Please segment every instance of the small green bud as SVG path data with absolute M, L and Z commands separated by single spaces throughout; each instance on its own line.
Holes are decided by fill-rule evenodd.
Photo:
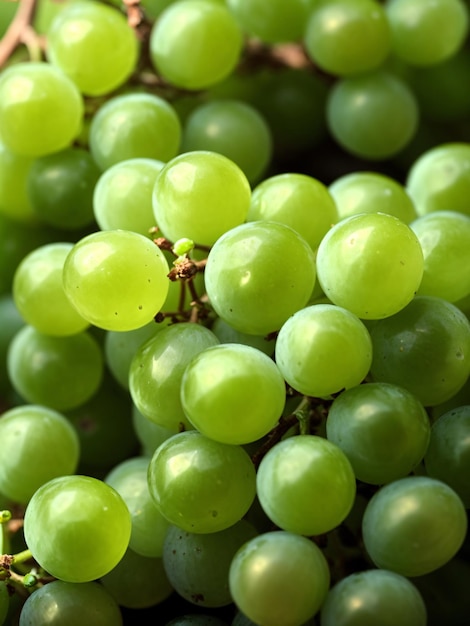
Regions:
M 174 243 L 173 248 L 173 252 L 178 256 L 183 256 L 189 252 L 194 248 L 194 243 L 191 239 L 187 238 L 182 238 Z

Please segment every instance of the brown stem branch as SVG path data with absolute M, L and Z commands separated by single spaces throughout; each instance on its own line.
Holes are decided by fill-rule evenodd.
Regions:
M 6 33 L 0 42 L 0 68 L 5 64 L 19 44 L 23 42 L 24 34 L 28 32 L 30 28 L 36 6 L 37 0 L 19 0 L 19 6 L 11 23 Z

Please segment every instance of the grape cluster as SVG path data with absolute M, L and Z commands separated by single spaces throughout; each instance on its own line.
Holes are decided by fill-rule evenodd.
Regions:
M 0 3 L 0 576 L 0 626 L 120 626 L 133 623 L 180 626 L 467 626 L 469 621 L 470 377 L 470 6 L 461 0 L 23 0 Z

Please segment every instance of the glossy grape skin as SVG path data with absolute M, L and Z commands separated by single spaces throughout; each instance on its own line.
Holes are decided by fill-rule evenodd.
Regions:
M 210 302 L 217 314 L 237 330 L 256 335 L 266 335 L 279 329 L 289 316 L 306 305 L 314 287 L 316 272 L 313 252 L 305 239 L 288 226 L 270 220 L 245 223 L 228 231 L 217 240 L 209 253 L 205 271 L 205 285 Z
M 230 589 L 236 605 L 241 611 L 255 623 L 267 626 L 300 626 L 318 611 L 325 598 L 330 583 L 330 574 L 326 559 L 317 545 L 305 537 L 282 531 L 274 531 L 262 534 L 247 542 L 237 552 L 230 567 L 229 578 Z
M 225 6 L 203 0 L 184 0 L 183 5 L 179 2 L 170 6 L 164 10 L 153 27 L 150 37 L 150 59 L 157 73 L 173 85 L 191 90 L 203 89 L 219 82 L 232 72 L 239 60 L 242 51 L 243 35 L 234 17 Z
M 216 442 L 193 430 L 179 433 L 163 442 L 155 452 L 150 462 L 148 476 L 150 492 L 159 510 L 169 522 L 188 532 L 211 533 L 226 529 L 243 517 L 251 505 L 255 496 L 256 484 L 256 473 L 250 458 L 242 447 Z
M 27 156 L 40 156 L 54 152 L 69 146 L 77 136 L 81 128 L 83 112 L 83 102 L 80 94 L 73 82 L 58 69 L 45 62 L 26 62 L 14 64 L 3 70 L 0 76 L 0 134 L 5 145 L 13 152 Z
M 351 311 L 362 319 L 378 319 L 385 318 L 401 310 L 411 301 L 419 287 L 423 274 L 424 262 L 422 249 L 417 236 L 410 227 L 394 216 L 383 213 L 363 213 L 342 220 L 329 230 L 320 244 L 316 259 L 318 279 L 325 294 L 332 302 Z
M 276 340 L 275 353 L 276 362 L 287 383 L 294 389 L 303 394 L 316 397 L 327 397 L 344 389 L 360 384 L 368 373 L 372 360 L 372 345 L 369 332 L 361 320 L 347 309 L 329 303 L 310 305 L 296 312 L 282 325 Z
M 98 231 L 84 237 L 75 244 L 65 261 L 63 273 L 64 289 L 71 302 L 82 316 L 92 324 L 102 329 L 124 331 L 139 328 L 150 322 L 159 311 L 165 301 L 169 289 L 168 264 L 163 254 L 153 241 L 138 233 L 119 229 L 110 231 Z
M 314 435 L 295 435 L 275 444 L 262 459 L 257 472 L 257 492 L 260 503 L 267 515 L 277 526 L 286 531 L 308 536 L 317 535 L 328 532 L 340 524 L 347 516 L 353 504 L 356 492 L 356 482 L 352 467 L 346 456 L 340 448 L 322 437 Z
M 373 348 L 373 358 L 370 372 L 372 380 L 387 382 L 401 386 L 412 392 L 425 407 L 437 405 L 449 399 L 463 387 L 470 373 L 470 322 L 463 312 L 454 305 L 440 298 L 428 296 L 416 296 L 403 310 L 383 320 L 377 320 L 370 329 Z
M 320 626 L 385 626 L 399 624 L 403 626 L 427 626 L 427 613 L 426 606 L 420 593 L 413 583 L 403 576 L 391 571 L 380 569 L 370 569 L 348 575 L 331 588 L 321 609 L 320 618 Z
M 461 547 L 466 535 L 467 527 L 467 515 L 462 501 L 453 489 L 441 481 L 425 476 L 409 476 L 383 486 L 367 504 L 362 521 L 362 532 L 366 551 L 376 566 L 393 571 L 407 577 L 419 576 L 434 571 L 452 559 Z
M 25 540 L 34 557 L 43 568 L 54 577 L 67 582 L 89 582 L 105 575 L 120 561 L 127 548 L 131 531 L 131 519 L 126 504 L 117 492 L 101 480 L 87 476 L 77 475 L 56 478 L 45 484 L 37 490 L 29 502 L 24 519 Z

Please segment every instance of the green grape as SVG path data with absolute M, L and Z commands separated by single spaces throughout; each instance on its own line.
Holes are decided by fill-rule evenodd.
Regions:
M 118 604 L 108 591 L 100 583 L 93 581 L 79 584 L 77 583 L 55 580 L 35 590 L 27 599 L 20 613 L 19 626 L 33 626 L 41 623 L 50 626 L 61 626 L 65 623 L 69 626 L 81 626 L 85 624 L 105 626 L 121 626 L 124 621 Z
M 356 483 L 353 469 L 346 455 L 337 445 L 320 436 L 312 435 L 294 435 L 274 445 L 262 459 L 257 472 L 257 492 L 260 503 L 267 516 L 282 530 L 308 536 L 321 534 L 329 531 L 341 524 L 351 510 L 356 495 Z
M 162 515 L 172 524 L 183 530 L 196 533 L 214 533 L 228 528 L 241 519 L 249 509 L 254 499 L 256 490 L 256 473 L 250 457 L 241 446 L 225 444 L 210 439 L 197 431 L 193 430 L 176 434 L 163 442 L 156 450 L 150 462 L 148 476 L 150 493 Z
M 256 441 L 270 432 L 277 423 L 283 411 L 285 403 L 285 385 L 283 377 L 273 360 L 258 349 L 242 344 L 231 343 L 217 345 L 206 349 L 194 356 L 186 367 L 181 382 L 181 400 L 184 413 L 195 428 L 208 437 L 224 443 L 241 445 Z
M 211 246 L 222 234 L 244 222 L 249 208 L 251 192 L 249 182 L 240 167 L 226 156 L 212 151 L 199 150 L 178 155 L 169 161 L 158 174 L 153 191 L 153 202 L 154 218 L 163 235 L 173 242 L 184 237 L 190 238 L 196 243 Z
M 376 321 L 370 329 L 373 348 L 373 358 L 370 373 L 374 381 L 388 382 L 406 388 L 417 397 L 424 406 L 431 407 L 446 401 L 459 391 L 467 381 L 470 371 L 470 323 L 467 317 L 454 305 L 440 298 L 428 296 L 416 296 L 402 311 L 388 318 Z
M 410 226 L 417 236 L 423 249 L 424 261 L 424 270 L 422 279 L 417 293 L 420 295 L 437 296 L 454 303 L 470 294 L 470 274 L 468 270 L 470 263 L 470 214 L 466 215 L 453 211 L 435 211 L 421 216 L 412 222 Z
M 326 233 L 338 219 L 338 213 L 335 202 L 328 189 L 322 182 L 308 175 L 296 173 L 285 173 L 274 175 L 266 178 L 253 189 L 247 221 L 266 220 L 278 221 L 296 230 L 309 244 L 311 248 L 315 251 Z
M 332 136 L 340 146 L 353 155 L 369 160 L 383 160 L 388 159 L 400 152 L 413 138 L 419 122 L 419 111 L 416 99 L 411 89 L 402 79 L 382 69 L 356 76 L 340 78 L 330 89 L 326 106 L 327 124 Z
M 467 529 L 467 519 L 465 507 L 456 492 L 443 482 L 424 476 L 409 476 L 385 485 L 370 499 L 365 510 L 362 525 L 362 531 L 365 548 L 372 561 L 377 567 L 393 571 L 407 577 L 421 576 L 438 569 L 453 558 L 463 543 Z
M 275 353 L 276 362 L 285 380 L 293 389 L 308 396 L 325 397 L 360 384 L 368 373 L 372 360 L 372 345 L 369 333 L 362 321 L 353 313 L 346 309 L 332 304 L 313 304 L 298 311 L 282 325 L 276 340 Z
M 253 106 L 240 100 L 230 99 L 220 99 L 207 102 L 195 107 L 185 121 L 182 140 L 182 152 L 205 150 L 219 153 L 227 157 L 237 164 L 245 174 L 250 183 L 255 183 L 262 177 L 271 161 L 272 153 L 272 137 L 270 128 L 261 113 Z
M 187 322 L 181 322 L 162 329 L 138 348 L 131 362 L 129 378 L 129 390 L 135 406 L 148 419 L 170 430 L 177 431 L 181 428 L 193 429 L 193 427 L 184 413 L 180 397 L 181 382 L 186 366 L 194 356 L 205 349 L 218 344 L 218 338 L 204 326 Z
M 157 175 L 164 165 L 162 161 L 145 158 L 135 158 L 119 162 L 107 169 L 100 177 L 94 189 L 93 202 L 94 216 L 101 230 L 123 229 L 133 231 L 148 236 L 151 228 L 155 225 L 155 219 L 153 214 L 152 197 L 153 189 Z
M 148 557 L 162 557 L 164 548 L 164 541 L 169 525 L 168 521 L 161 515 L 150 495 L 147 477 L 147 472 L 150 458 L 138 456 L 128 458 L 115 465 L 109 473 L 105 476 L 104 481 L 116 490 L 122 497 L 130 512 L 132 525 L 129 548 L 138 554 Z
M 327 298 L 339 306 L 345 307 L 362 319 L 381 319 L 397 313 L 411 301 L 419 287 L 423 274 L 424 263 L 422 250 L 418 237 L 409 226 L 396 217 L 385 213 L 362 213 L 342 220 L 329 230 L 320 244 L 316 259 L 318 280 Z
M 94 219 L 93 210 L 93 191 L 100 175 L 100 171 L 88 151 L 78 147 L 72 147 L 36 159 L 32 162 L 27 179 L 27 192 L 34 212 L 41 221 L 54 227 L 67 230 L 74 230 L 91 225 Z
M 133 404 L 132 409 L 132 422 L 135 433 L 140 444 L 141 452 L 143 456 L 151 457 L 159 445 L 167 439 L 178 432 L 177 430 L 170 430 L 152 421 L 146 417 Z
M 429 445 L 424 458 L 426 473 L 431 477 L 443 481 L 456 491 L 462 500 L 466 508 L 470 508 L 470 487 L 468 479 L 470 464 L 470 405 L 464 405 L 444 413 L 432 425 Z
M 63 275 L 65 293 L 82 317 L 98 327 L 106 330 L 125 331 L 139 328 L 149 323 L 159 311 L 165 301 L 168 291 L 168 264 L 163 254 L 153 241 L 143 235 L 130 231 L 116 229 L 96 232 L 86 236 L 78 241 L 71 250 L 64 264 Z
M 32 497 L 27 506 L 24 518 L 24 534 L 26 543 L 38 564 L 54 577 L 67 582 L 89 582 L 109 573 L 121 559 L 127 548 L 131 531 L 131 521 L 129 512 L 125 503 L 119 494 L 111 487 L 102 481 L 89 476 L 77 475 L 55 478 L 41 486 Z
M 13 387 L 27 402 L 44 405 L 55 410 L 62 411 L 74 408 L 87 401 L 97 390 L 101 384 L 103 373 L 103 358 L 100 346 L 94 337 L 87 330 L 70 336 L 55 337 L 42 334 L 33 327 L 26 324 L 15 335 L 11 341 L 7 356 L 7 364 L 8 374 Z
M 6 584 L 4 581 L 0 581 L 0 625 L 3 625 L 7 616 L 10 604 L 10 595 Z
M 187 532 L 171 524 L 164 540 L 163 551 L 163 562 L 166 573 L 172 586 L 181 597 L 194 604 L 205 607 L 219 607 L 226 606 L 232 603 L 228 579 L 231 562 L 237 550 L 246 542 L 258 534 L 253 526 L 245 520 L 240 520 L 225 530 L 204 534 Z
M 210 303 L 219 317 L 241 332 L 257 335 L 266 335 L 279 329 L 289 317 L 308 302 L 314 286 L 316 274 L 314 253 L 305 239 L 289 226 L 270 220 L 262 220 L 243 224 L 224 233 L 213 246 L 208 256 L 205 272 L 205 284 Z
M 334 399 L 330 407 L 326 424 L 327 439 L 341 448 L 350 461 L 357 479 L 367 483 L 380 485 L 404 477 L 417 467 L 425 455 L 430 438 L 431 428 L 429 418 L 422 404 L 406 389 L 386 383 L 366 383 L 343 392 Z
M 241 332 L 236 330 L 219 317 L 216 318 L 210 327 L 211 331 L 214 333 L 221 343 L 239 343 L 257 348 L 269 356 L 273 356 L 275 345 L 274 339 L 266 338 L 260 335 L 254 335 Z
M 382 6 L 374 0 L 335 0 L 327 2 L 323 0 L 314 4 L 307 21 L 304 36 L 304 43 L 307 52 L 313 62 L 324 71 L 337 76 L 344 76 L 362 73 L 373 70 L 381 66 L 389 54 L 391 47 L 391 35 L 387 16 Z
M 315 543 L 304 537 L 284 531 L 274 531 L 261 534 L 245 543 L 237 552 L 232 562 L 229 573 L 229 585 L 236 607 L 255 623 L 265 626 L 300 626 L 308 619 L 317 613 L 325 599 L 330 581 L 330 573 L 326 559 Z
M 118 604 L 122 607 L 133 609 L 144 609 L 158 605 L 168 598 L 173 592 L 165 572 L 162 559 L 157 557 L 146 557 L 138 554 L 128 548 L 123 557 L 111 571 L 101 577 L 101 582 L 105 588 L 115 599 Z M 132 613 L 134 618 L 139 614 Z
M 62 280 L 62 273 L 65 260 L 73 247 L 73 243 L 62 243 L 58 242 L 44 245 L 37 248 L 25 256 L 16 269 L 13 281 L 13 296 L 18 310 L 26 322 L 42 333 L 55 336 L 63 336 L 76 334 L 86 329 L 90 325 L 76 310 L 65 293 Z
M 10 342 L 16 333 L 25 323 L 23 318 L 19 312 L 12 297 L 11 293 L 0 294 L 0 396 L 3 396 L 10 388 L 10 384 L 8 379 L 7 366 L 7 355 Z
M 135 158 L 146 158 L 166 162 L 175 156 L 179 149 L 181 137 L 181 123 L 173 106 L 161 97 L 150 93 L 130 92 L 111 97 L 101 106 L 91 120 L 89 131 L 89 145 L 92 156 L 99 167 L 104 171 L 119 162 Z
M 35 32 L 41 35 L 45 35 L 49 29 L 52 22 L 59 13 L 69 4 L 77 0 L 63 0 L 59 3 L 54 0 L 38 0 L 37 4 L 36 4 L 32 22 Z
M 84 107 L 81 95 L 73 82 L 58 69 L 45 62 L 24 62 L 11 65 L 0 73 L 0 136 L 5 146 L 13 152 L 27 156 L 40 156 L 54 152 L 69 146 L 80 132 Z
M 394 572 L 381 569 L 370 569 L 348 575 L 337 583 L 329 592 L 321 609 L 320 626 L 374 626 L 398 624 L 402 626 L 427 626 L 427 612 L 425 603 L 418 589 L 405 577 Z
M 385 9 L 391 29 L 392 49 L 394 55 L 411 65 L 426 66 L 437 64 L 444 61 L 454 55 L 464 44 L 468 31 L 469 19 L 467 6 L 460 0 L 435 0 L 431 2 L 422 2 L 422 0 L 386 0 Z
M 3 144 L 0 139 L 0 214 L 14 220 L 20 224 L 31 225 L 36 225 L 38 220 L 32 204 L 27 192 L 27 183 L 30 171 L 34 162 L 34 157 L 17 154 L 13 152 Z
M 244 32 L 268 44 L 300 41 L 304 31 L 304 25 L 308 15 L 309 6 L 307 0 L 292 0 L 287 3 L 282 0 L 227 0 L 228 7 L 235 16 Z
M 377 172 L 362 171 L 349 173 L 339 176 L 329 185 L 328 189 L 336 204 L 338 216 L 340 220 L 362 213 L 374 213 L 378 212 L 390 214 L 396 217 L 406 224 L 410 224 L 417 216 L 414 204 L 404 185 L 387 175 Z
M 157 73 L 172 85 L 190 90 L 204 89 L 218 83 L 234 70 L 241 56 L 243 40 L 242 32 L 235 18 L 223 4 L 201 0 L 186 0 L 172 4 L 163 11 L 153 26 L 150 36 L 150 56 L 151 62 Z
M 35 405 L 22 405 L 8 410 L 2 414 L 0 421 L 0 439 L 2 443 L 2 462 L 0 466 L 0 491 L 15 502 L 26 504 L 41 485 L 58 476 L 74 474 L 78 466 L 80 447 L 78 436 L 72 426 L 62 414 L 46 407 Z
M 47 31 L 48 46 L 46 52 L 47 60 L 54 66 L 59 68 L 72 79 L 82 93 L 88 96 L 101 96 L 109 93 L 124 83 L 135 69 L 138 61 L 139 45 L 135 31 L 121 12 L 100 2 L 76 1 L 66 6 L 53 20 Z

